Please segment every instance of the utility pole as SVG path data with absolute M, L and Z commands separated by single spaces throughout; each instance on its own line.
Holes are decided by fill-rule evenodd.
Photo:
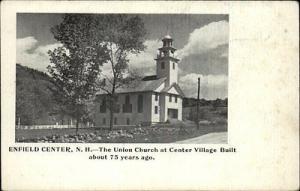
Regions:
M 20 129 L 20 116 L 18 119 L 18 129 Z
M 197 116 L 196 118 L 197 126 L 198 131 L 200 127 L 199 126 L 199 104 L 200 90 L 200 76 L 198 79 L 198 89 L 197 100 L 196 104 L 197 102 Z

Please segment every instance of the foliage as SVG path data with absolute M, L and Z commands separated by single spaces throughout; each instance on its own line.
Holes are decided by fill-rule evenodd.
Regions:
M 18 64 L 16 66 L 16 124 L 18 124 L 19 120 L 21 125 L 26 125 L 49 124 L 55 124 L 56 120 L 52 114 L 55 107 L 57 107 L 56 103 L 52 98 L 52 94 L 47 87 L 54 87 L 49 76 L 42 72 L 22 66 Z
M 222 99 L 216 98 L 218 99 L 212 100 L 200 99 L 199 101 L 199 105 L 201 106 L 205 106 L 222 107 L 227 107 L 228 102 L 228 98 Z M 183 99 L 183 107 L 187 107 L 196 106 L 197 100 L 196 98 L 187 98 L 187 97 Z
M 98 87 L 102 90 L 107 94 L 108 105 L 107 105 L 110 112 L 110 128 L 112 131 L 113 125 L 113 116 L 116 109 L 116 96 L 115 94 L 117 89 L 123 86 L 131 83 L 139 78 L 138 73 L 128 70 L 128 61 L 127 57 L 129 53 L 136 54 L 145 49 L 143 43 L 146 32 L 142 20 L 138 17 L 130 17 L 127 15 L 106 15 L 101 19 L 105 20 L 105 28 L 104 37 L 105 41 L 103 43 L 106 47 L 108 51 L 109 55 L 109 62 L 112 73 L 112 75 L 102 75 L 102 78 L 98 82 Z M 101 24 L 97 23 L 97 26 L 101 26 Z
M 62 45 L 54 50 L 49 52 L 51 65 L 47 68 L 57 87 L 51 90 L 55 92 L 56 100 L 60 102 L 62 107 L 60 109 L 72 116 L 77 117 L 77 128 L 79 121 L 83 121 L 89 115 L 86 104 L 90 99 L 94 97 L 96 91 L 100 88 L 110 95 L 110 104 L 112 106 L 115 90 L 125 84 L 130 82 L 133 78 L 128 76 L 128 62 L 127 55 L 130 53 L 137 53 L 144 49 L 143 40 L 145 32 L 144 25 L 139 17 L 131 17 L 127 15 L 103 15 L 81 14 L 66 14 L 63 19 L 62 23 L 56 26 L 51 29 L 55 39 L 59 41 Z M 105 64 L 110 64 L 112 71 L 112 76 L 101 74 L 101 67 Z
M 214 122 L 222 120 L 227 120 L 227 110 L 228 100 L 227 98 L 223 99 L 219 99 L 212 100 L 200 99 L 199 102 L 199 112 L 198 114 L 199 120 L 206 120 L 211 122 L 214 121 Z M 193 98 L 184 98 L 183 101 L 183 118 L 188 120 L 195 121 L 197 120 L 197 106 L 196 108 L 197 103 L 197 99 Z

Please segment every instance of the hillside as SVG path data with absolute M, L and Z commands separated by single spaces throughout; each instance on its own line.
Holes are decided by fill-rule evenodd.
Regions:
M 53 115 L 53 112 L 56 106 L 55 102 L 52 98 L 52 94 L 48 87 L 53 87 L 53 84 L 51 82 L 51 78 L 46 74 L 42 72 L 17 64 L 16 67 L 16 124 L 18 124 L 19 117 L 21 125 L 55 124 L 57 120 L 57 116 Z
M 227 123 L 227 118 L 228 114 L 227 107 L 228 103 L 228 99 L 227 98 L 223 100 L 222 99 L 210 100 L 200 99 L 199 104 L 199 119 L 200 121 L 204 121 L 216 123 Z M 184 98 L 183 101 L 183 118 L 184 120 L 188 120 L 195 121 L 197 118 L 197 99 L 193 98 Z
M 212 100 L 200 99 L 199 101 L 199 105 L 202 106 L 206 106 L 223 107 L 227 107 L 228 101 L 227 97 L 226 99 L 218 99 Z M 183 107 L 192 107 L 197 105 L 197 99 L 195 98 L 189 98 L 185 97 L 187 98 L 183 98 Z

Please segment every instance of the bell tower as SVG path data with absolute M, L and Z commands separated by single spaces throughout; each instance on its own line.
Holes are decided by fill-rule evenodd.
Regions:
M 167 78 L 166 85 L 169 86 L 174 83 L 178 83 L 178 65 L 179 59 L 175 58 L 174 54 L 176 50 L 172 45 L 173 44 L 173 40 L 171 36 L 167 35 L 162 39 L 163 45 L 162 47 L 158 49 L 158 54 L 156 59 L 156 69 L 157 77 L 160 78 L 165 77 Z

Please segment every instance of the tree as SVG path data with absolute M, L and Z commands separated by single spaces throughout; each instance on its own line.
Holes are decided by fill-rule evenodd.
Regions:
M 104 25 L 105 29 L 103 34 L 105 39 L 103 43 L 107 48 L 109 54 L 109 58 L 108 62 L 112 71 L 111 75 L 103 75 L 98 84 L 100 89 L 104 91 L 107 95 L 108 108 L 110 113 L 110 131 L 113 127 L 114 112 L 119 109 L 117 103 L 116 94 L 116 90 L 131 83 L 139 78 L 139 75 L 135 72 L 129 71 L 128 66 L 129 59 L 127 58 L 129 54 L 137 54 L 145 48 L 143 44 L 146 31 L 143 24 L 142 20 L 138 17 L 132 17 L 125 15 L 109 15 L 102 18 L 105 20 Z
M 144 25 L 139 17 L 131 17 L 127 15 L 103 15 L 81 14 L 66 14 L 62 22 L 51 29 L 55 39 L 61 42 L 62 46 L 55 49 L 49 52 L 51 65 L 48 66 L 48 70 L 56 86 L 55 90 L 56 100 L 61 103 L 60 109 L 77 119 L 76 128 L 78 132 L 78 123 L 88 115 L 86 104 L 95 94 L 95 92 L 101 89 L 107 92 L 111 117 L 113 120 L 113 112 L 114 104 L 113 100 L 116 89 L 129 82 L 134 78 L 128 75 L 128 61 L 127 56 L 130 52 L 135 54 L 144 49 L 143 43 L 145 32 Z M 112 75 L 107 75 L 101 74 L 103 64 L 111 65 Z M 112 120 L 111 121 L 111 130 L 112 128 Z
M 95 44 L 93 40 L 91 24 L 92 15 L 84 15 L 66 14 L 63 19 L 62 23 L 51 28 L 51 31 L 56 39 L 63 45 L 49 52 L 51 65 L 48 66 L 48 71 L 54 82 L 55 86 L 56 87 L 51 90 L 54 91 L 55 99 L 60 104 L 58 110 L 71 116 L 76 118 L 76 132 L 78 132 L 79 123 L 86 114 L 85 103 L 93 96 L 96 91 L 95 84 L 100 72 L 100 66 L 108 60 L 108 59 L 105 47 L 100 44 Z

